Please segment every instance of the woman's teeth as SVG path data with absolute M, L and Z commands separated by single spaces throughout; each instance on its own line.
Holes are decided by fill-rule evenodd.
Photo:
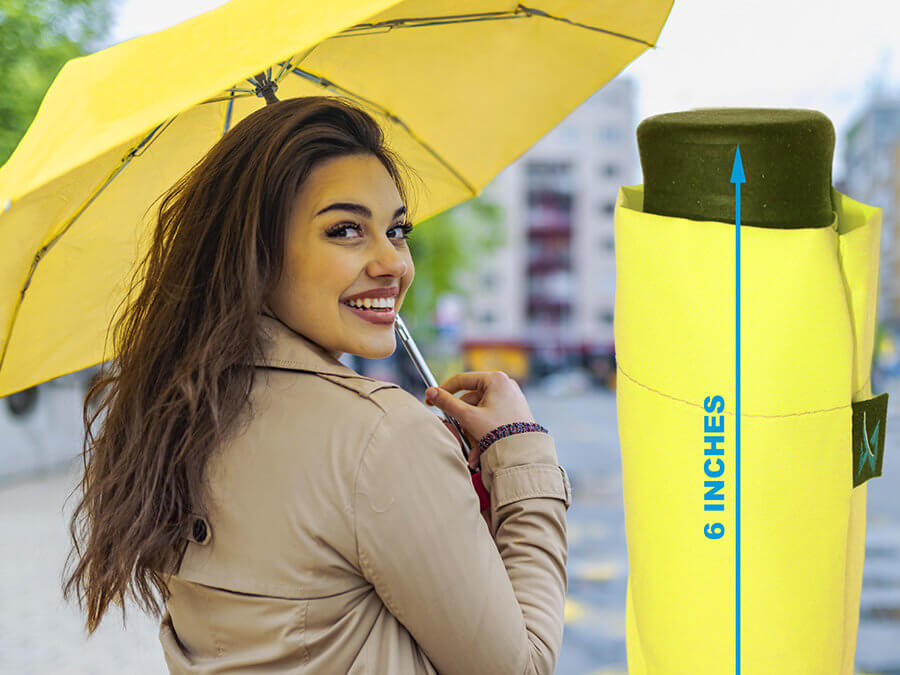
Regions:
M 348 301 L 345 303 L 359 309 L 371 309 L 376 310 L 389 311 L 393 309 L 395 304 L 395 298 L 391 297 L 392 298 L 367 298 L 360 300 L 354 300 Z

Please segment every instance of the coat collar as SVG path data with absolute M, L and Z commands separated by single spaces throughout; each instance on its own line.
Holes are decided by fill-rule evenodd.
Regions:
M 264 354 L 251 359 L 252 365 L 282 368 L 373 380 L 358 373 L 342 363 L 324 348 L 294 330 L 277 318 L 266 303 L 259 314 L 259 325 L 264 337 Z

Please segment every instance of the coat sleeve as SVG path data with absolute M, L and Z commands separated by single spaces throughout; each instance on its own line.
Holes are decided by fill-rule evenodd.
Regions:
M 567 560 L 566 512 L 571 499 L 567 479 L 559 467 L 552 437 L 542 432 L 517 433 L 494 442 L 482 457 L 484 480 L 492 495 L 492 534 L 479 512 L 479 502 L 457 440 L 433 413 L 412 397 L 411 404 L 389 407 L 376 428 L 360 462 L 356 480 L 354 514 L 360 568 L 388 609 L 404 625 L 441 675 L 465 675 L 482 672 L 514 675 L 553 673 L 562 642 Z

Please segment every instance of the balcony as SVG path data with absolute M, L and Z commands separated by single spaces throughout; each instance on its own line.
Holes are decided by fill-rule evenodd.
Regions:
M 568 256 L 553 256 L 551 257 L 540 257 L 529 261 L 526 269 L 528 275 L 541 275 L 563 270 L 569 270 L 571 267 L 571 262 Z
M 561 208 L 554 205 L 539 204 L 528 207 L 526 213 L 526 221 L 531 228 L 550 228 L 571 227 L 572 221 L 571 209 L 567 208 Z
M 540 317 L 556 319 L 560 319 L 567 318 L 571 313 L 572 308 L 570 301 L 540 296 L 533 296 L 528 299 L 527 306 L 527 312 L 529 319 L 535 319 Z

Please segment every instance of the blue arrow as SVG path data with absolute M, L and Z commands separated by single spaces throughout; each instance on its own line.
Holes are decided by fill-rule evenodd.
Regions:
M 739 146 L 738 144 L 733 166 L 732 174 L 730 182 L 739 184 L 746 182 Z
M 736 325 L 736 376 L 735 459 L 736 481 L 735 494 L 736 530 L 735 543 L 736 565 L 736 610 L 735 614 L 736 630 L 735 638 L 736 668 L 736 675 L 740 675 L 740 647 L 741 641 L 740 632 L 740 519 L 740 394 L 740 262 L 741 184 L 746 182 L 739 145 L 737 146 L 730 182 L 735 183 L 735 234 L 736 248 L 735 263 L 736 313 L 735 317 Z

